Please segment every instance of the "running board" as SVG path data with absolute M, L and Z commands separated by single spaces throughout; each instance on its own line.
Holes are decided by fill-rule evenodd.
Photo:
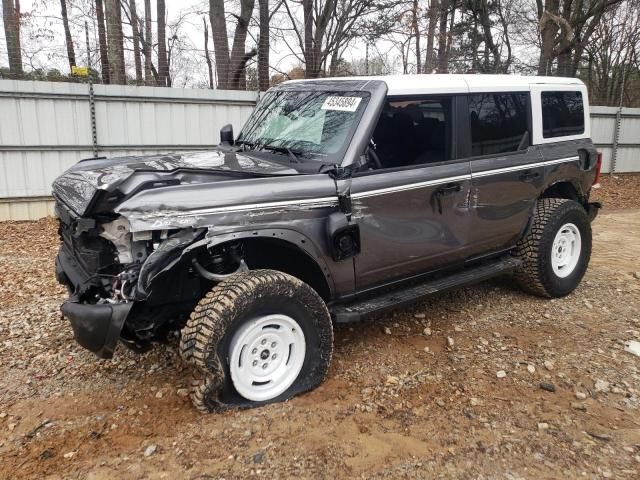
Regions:
M 521 264 L 521 260 L 511 256 L 506 256 L 490 263 L 485 263 L 478 266 L 469 267 L 448 276 L 403 288 L 365 299 L 357 300 L 351 303 L 336 305 L 330 309 L 337 323 L 345 323 L 358 321 L 365 317 L 382 313 L 388 310 L 412 304 L 436 293 L 486 280 L 501 274 L 511 271 Z

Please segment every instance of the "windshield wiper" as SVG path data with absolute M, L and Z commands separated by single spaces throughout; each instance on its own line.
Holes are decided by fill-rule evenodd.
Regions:
M 255 143 L 243 140 L 236 140 L 235 144 L 237 145 L 241 145 L 243 151 L 245 150 L 244 147 L 249 147 L 250 149 L 254 147 L 255 145 Z
M 263 150 L 267 150 L 275 152 L 283 153 L 287 153 L 292 163 L 301 163 L 298 157 L 302 152 L 294 152 L 290 147 L 271 145 L 269 144 L 265 144 L 260 146 Z

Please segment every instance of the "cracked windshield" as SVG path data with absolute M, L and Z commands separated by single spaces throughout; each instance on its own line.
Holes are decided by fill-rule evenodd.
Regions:
M 369 94 L 365 92 L 276 91 L 265 95 L 235 142 L 243 149 L 272 151 L 289 155 L 297 159 L 301 157 L 326 161 L 326 157 L 336 154 L 344 148 L 353 125 L 365 107 Z

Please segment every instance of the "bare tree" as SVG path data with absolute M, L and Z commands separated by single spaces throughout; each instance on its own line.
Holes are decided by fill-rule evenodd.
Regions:
M 447 48 L 448 40 L 447 29 L 448 23 L 447 23 L 449 12 L 449 5 L 451 0 L 441 0 L 440 4 L 439 21 L 438 44 L 438 60 L 437 67 L 438 73 L 448 73 L 448 59 L 449 61 L 448 52 L 451 50 Z
M 605 13 L 596 28 L 588 45 L 585 46 L 585 63 L 579 74 L 589 86 L 589 93 L 592 104 L 603 105 L 619 105 L 622 101 L 624 105 L 635 107 L 640 106 L 640 88 L 628 88 L 631 83 L 640 79 L 640 2 L 626 2 L 614 10 Z
M 98 36 L 101 68 L 102 79 L 103 83 L 108 84 L 110 83 L 110 70 L 108 56 L 107 42 L 105 26 L 105 18 L 103 4 L 103 0 L 95 0 L 96 17 L 97 21 Z
M 144 33 L 143 49 L 145 60 L 145 84 L 148 85 L 155 83 L 155 79 L 152 75 L 152 29 L 151 6 L 151 0 L 144 0 L 145 11 L 144 28 Z
M 121 7 L 120 0 L 105 0 L 105 15 L 107 31 L 107 51 L 109 63 L 110 82 L 117 84 L 126 84 L 122 24 Z
M 293 8 L 288 4 L 293 0 L 283 0 L 283 4 L 298 44 L 296 49 L 289 47 L 296 58 L 304 63 L 307 78 L 318 78 L 325 70 L 329 62 L 329 72 L 335 72 L 341 56 L 348 44 L 355 38 L 371 38 L 388 29 L 388 21 L 383 18 L 383 13 L 392 5 L 398 4 L 398 0 L 302 0 L 302 20 L 298 19 L 298 9 Z M 368 22 L 369 17 L 378 14 L 377 22 Z M 375 23 L 382 23 L 382 28 Z
M 162 86 L 171 86 L 171 82 L 169 74 L 169 63 L 166 40 L 166 13 L 165 0 L 157 0 L 157 26 L 158 48 L 158 66 L 159 84 Z
M 435 67 L 434 56 L 434 41 L 439 9 L 440 7 L 439 0 L 431 0 L 428 12 L 428 22 L 427 45 L 426 49 L 424 70 L 428 73 L 432 73 Z
M 421 61 L 420 38 L 420 31 L 418 19 L 420 14 L 418 0 L 413 0 L 412 9 L 412 26 L 413 34 L 415 39 L 416 59 L 416 73 L 419 74 L 421 73 Z
M 269 65 L 270 31 L 269 33 L 271 15 L 269 11 L 269 0 L 258 0 L 259 4 L 259 28 L 258 51 L 258 86 L 261 91 L 266 91 L 269 87 L 270 80 L 269 77 Z
M 65 35 L 65 39 L 67 54 L 69 65 L 71 71 L 76 65 L 76 61 L 74 47 L 70 29 L 67 9 L 66 0 L 60 0 L 61 13 Z
M 214 89 L 214 83 L 212 63 L 208 47 L 209 37 L 209 32 L 207 22 L 205 17 L 203 17 L 204 33 L 204 45 L 205 57 L 207 64 L 208 69 L 209 85 L 209 89 Z
M 135 0 L 129 0 L 129 7 L 130 17 L 129 19 L 132 30 L 133 42 L 134 58 L 136 77 L 136 84 L 140 85 L 143 83 L 142 74 L 142 68 L 140 52 L 140 46 L 139 19 L 137 13 L 136 3 Z
M 23 75 L 22 52 L 20 34 L 20 7 L 19 0 L 2 0 L 3 8 L 3 20 L 9 60 L 9 67 L 11 75 L 19 76 Z
M 255 0 L 240 0 L 240 14 L 236 16 L 237 20 L 230 52 L 229 48 L 224 0 L 210 0 L 210 20 L 214 45 L 215 60 L 218 83 L 218 87 L 222 89 L 242 89 L 246 81 L 245 76 L 246 63 L 258 53 L 255 49 L 245 52 L 246 39 L 250 21 L 254 8 Z
M 560 76 L 575 76 L 583 50 L 604 14 L 623 0 L 592 0 L 588 3 L 583 0 L 578 1 L 568 0 L 543 0 L 536 0 L 538 16 L 541 45 L 538 66 L 538 75 L 553 75 L 553 63 L 557 60 L 557 68 L 555 73 Z

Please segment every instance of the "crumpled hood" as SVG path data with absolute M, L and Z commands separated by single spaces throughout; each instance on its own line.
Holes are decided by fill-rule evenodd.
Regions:
M 52 187 L 54 196 L 69 206 L 79 215 L 84 215 L 95 202 L 101 192 L 117 192 L 120 197 L 137 190 L 187 183 L 191 184 L 250 177 L 254 173 L 256 177 L 268 175 L 289 175 L 299 173 L 294 168 L 286 167 L 281 164 L 242 153 L 220 150 L 145 156 L 88 159 L 82 160 L 67 170 L 54 181 Z

